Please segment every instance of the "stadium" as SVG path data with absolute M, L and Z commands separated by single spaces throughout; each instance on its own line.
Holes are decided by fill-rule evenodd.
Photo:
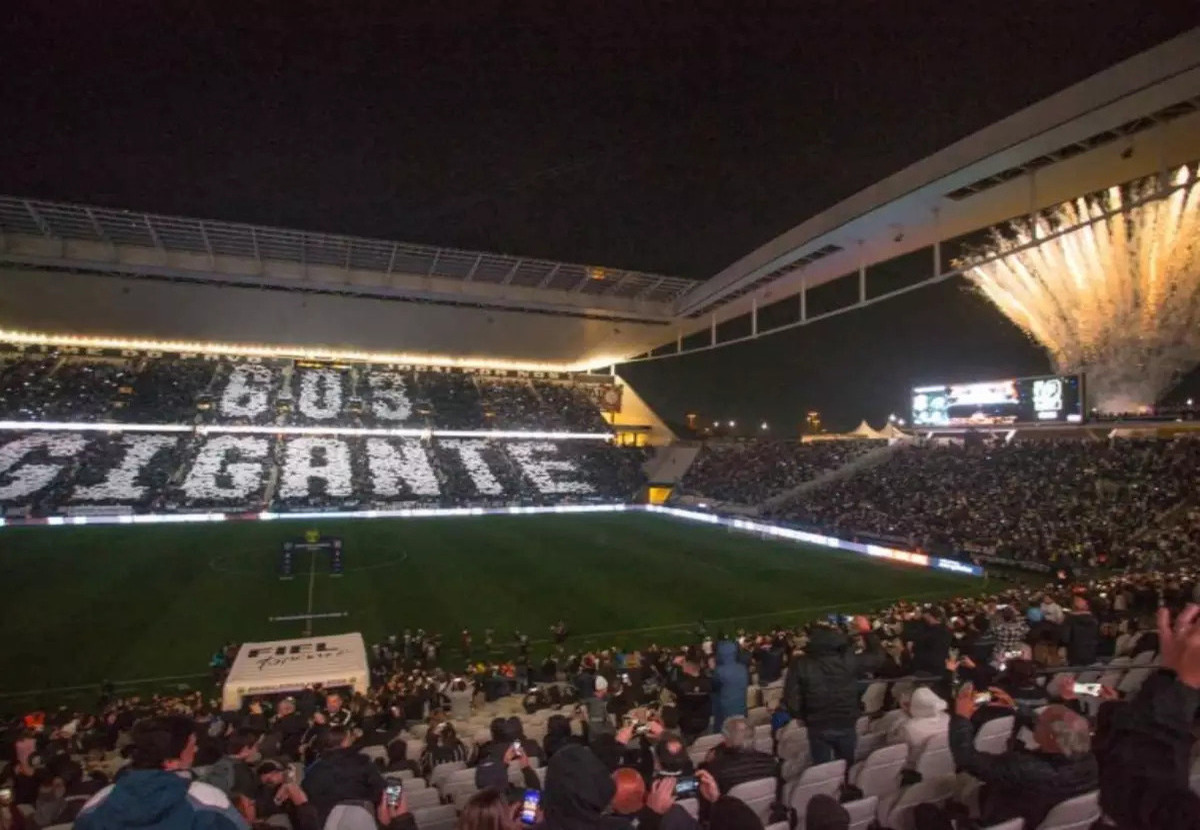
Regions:
M 418 830 L 454 828 L 484 788 L 477 774 L 497 745 L 514 786 L 541 791 L 547 775 L 504 747 L 549 739 L 548 716 L 583 712 L 584 735 L 602 759 L 600 737 L 620 729 L 622 718 L 671 688 L 658 723 L 679 731 L 688 768 L 709 768 L 724 798 L 730 790 L 766 824 L 799 827 L 817 795 L 841 796 L 853 827 L 917 828 L 915 808 L 954 800 L 946 778 L 987 764 L 964 761 L 951 727 L 917 748 L 874 724 L 900 711 L 902 683 L 1003 685 L 1005 661 L 1028 663 L 1041 705 L 1060 704 L 1055 671 L 1136 705 L 1158 681 L 1159 647 L 1135 646 L 1157 608 L 1190 601 L 1200 543 L 1200 411 L 1175 388 L 1200 361 L 1200 30 L 1191 30 L 1013 113 L 810 217 L 704 280 L 547 259 L 4 195 L 0 199 L 0 551 L 6 648 L 0 658 L 0 712 L 14 714 L 13 741 L 36 721 L 38 753 L 91 756 L 80 740 L 98 694 L 123 735 L 138 717 L 179 713 L 272 738 L 261 709 L 291 695 L 341 728 L 349 711 L 362 750 L 405 786 Z M 911 410 L 851 430 L 784 439 L 724 436 L 657 412 L 639 373 L 880 307 L 951 281 L 964 281 L 1049 355 L 1052 375 L 954 378 L 911 388 Z M 862 661 L 883 638 L 890 674 L 878 668 L 852 719 L 849 758 L 812 710 L 794 711 L 789 675 L 826 630 L 867 637 L 844 659 Z M 1073 791 L 1002 827 L 1085 827 L 1100 816 L 1100 779 Z M 771 775 L 723 780 L 713 757 L 725 718 L 750 731 L 723 741 L 776 760 Z M 1107 651 L 1044 629 L 1095 614 Z M 689 720 L 688 677 L 711 678 L 713 722 Z M 51 787 L 19 754 L 2 774 L 15 786 Z M 23 811 L 33 826 L 68 828 L 92 792 L 39 823 Z M 751 667 L 739 686 L 720 648 L 733 641 Z M 273 746 L 286 763 L 314 761 L 327 731 L 296 753 Z M 1036 715 L 994 721 L 1034 742 Z M 993 728 L 971 744 L 1003 752 L 1009 735 Z M 497 730 L 493 717 L 522 714 L 524 735 Z M 455 703 L 459 676 L 472 680 L 475 699 Z M 461 743 L 438 743 L 439 723 L 453 723 Z M 96 757 L 116 758 L 116 730 Z M 301 824 L 290 806 L 277 827 Z M 610 707 L 588 706 L 607 687 Z

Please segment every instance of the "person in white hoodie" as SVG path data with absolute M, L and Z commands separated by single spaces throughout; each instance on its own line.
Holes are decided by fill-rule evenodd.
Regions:
M 946 702 L 928 687 L 922 686 L 914 690 L 905 708 L 908 716 L 894 724 L 888 735 L 888 744 L 906 743 L 909 749 L 906 767 L 912 769 L 926 741 L 933 736 L 947 734 L 949 719 Z

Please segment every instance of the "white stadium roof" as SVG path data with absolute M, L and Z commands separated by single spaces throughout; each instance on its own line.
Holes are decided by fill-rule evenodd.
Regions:
M 188 309 L 172 322 L 182 338 L 299 343 L 533 361 L 578 369 L 644 354 L 667 356 L 684 344 L 707 349 L 767 333 L 773 326 L 759 324 L 759 308 L 794 302 L 798 312 L 778 329 L 804 324 L 954 275 L 953 246 L 942 243 L 1086 193 L 1200 160 L 1200 29 L 1196 29 L 1099 73 L 927 157 L 794 227 L 701 283 L 664 275 L 396 242 L 124 211 L 0 196 L 0 280 L 8 289 L 0 327 L 163 338 L 177 334 L 168 323 L 152 321 L 165 308 Z M 155 298 L 121 316 L 125 299 L 109 304 L 100 322 L 54 308 L 55 292 L 91 291 L 97 275 L 115 277 L 104 290 L 129 298 L 131 285 L 142 285 Z M 806 310 L 807 291 L 834 280 L 857 276 L 858 300 L 828 313 Z M 889 287 L 886 264 L 899 257 L 928 256 L 927 275 Z M 185 319 L 202 300 L 196 285 L 228 288 L 225 311 L 203 319 Z M 266 298 L 277 292 L 308 296 L 330 321 L 324 325 L 308 302 Z M 745 317 L 732 336 L 718 335 L 719 323 Z M 867 287 L 874 265 L 885 278 Z M 96 289 L 91 311 L 108 300 Z M 148 281 L 190 288 L 149 287 Z

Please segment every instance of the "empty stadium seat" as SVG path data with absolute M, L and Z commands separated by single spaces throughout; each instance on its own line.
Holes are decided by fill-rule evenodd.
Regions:
M 914 830 L 913 813 L 919 805 L 928 803 L 941 804 L 954 796 L 957 780 L 954 775 L 931 777 L 880 800 L 877 809 L 877 818 L 882 826 L 897 830 Z
M 404 795 L 410 810 L 420 809 L 439 805 L 441 803 L 438 791 L 430 788 L 419 790 L 406 789 Z
M 373 760 L 380 759 L 386 763 L 387 759 L 387 752 L 386 747 L 376 745 L 363 747 L 360 752 L 367 757 Z
M 771 804 L 776 800 L 777 782 L 775 778 L 771 777 L 744 782 L 731 788 L 727 794 L 744 802 L 757 814 L 765 825 L 769 816 Z
M 953 775 L 955 771 L 955 763 L 949 747 L 948 734 L 943 733 L 932 736 L 925 741 L 916 760 L 915 769 L 921 774 L 922 778 L 927 780 L 947 775 Z
M 849 781 L 866 796 L 885 796 L 898 790 L 900 786 L 900 773 L 907 759 L 908 747 L 905 743 L 881 748 L 875 751 L 864 761 L 854 767 L 851 771 Z
M 449 804 L 427 808 L 413 811 L 412 816 L 419 830 L 454 830 L 457 824 L 457 818 L 455 808 Z
M 433 769 L 427 780 L 430 786 L 437 787 L 451 777 L 454 772 L 466 769 L 466 763 L 462 761 L 456 761 L 439 765 Z
M 862 695 L 862 706 L 863 712 L 867 715 L 874 715 L 882 711 L 888 687 L 887 682 L 874 682 L 869 685 Z
M 377 820 L 372 811 L 359 804 L 337 804 L 333 808 L 326 819 L 323 827 L 332 830 L 344 826 L 374 826 Z
M 786 790 L 785 802 L 790 809 L 794 810 L 801 824 L 809 801 L 816 795 L 823 793 L 837 798 L 844 779 L 846 768 L 845 760 L 838 760 L 810 767 L 793 783 L 785 786 Z
M 1072 798 L 1057 805 L 1050 812 L 1036 830 L 1087 830 L 1100 816 L 1099 791 L 1094 791 Z
M 747 724 L 757 730 L 763 726 L 767 726 L 767 734 L 770 735 L 770 711 L 764 706 L 758 706 L 749 709 L 746 716 Z
M 848 830 L 866 830 L 875 820 L 878 801 L 878 796 L 870 796 L 842 804 L 849 814 L 849 821 Z
M 1014 715 L 994 719 L 983 724 L 975 735 L 974 746 L 977 751 L 992 754 L 1000 754 L 1007 750 L 1008 741 L 1011 737 L 1015 722 Z

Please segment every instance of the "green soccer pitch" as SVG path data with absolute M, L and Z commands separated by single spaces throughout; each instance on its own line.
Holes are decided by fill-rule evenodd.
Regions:
M 633 512 L 612 514 L 255 522 L 181 526 L 11 528 L 0 530 L 0 578 L 4 647 L 0 654 L 0 711 L 38 695 L 92 694 L 102 681 L 152 680 L 205 687 L 208 658 L 223 642 L 290 638 L 303 634 L 304 621 L 272 622 L 268 617 L 305 614 L 311 601 L 311 613 L 347 612 L 346 618 L 314 620 L 314 634 L 361 631 L 369 643 L 408 627 L 444 633 L 444 665 L 461 665 L 459 631 L 466 625 L 480 646 L 485 626 L 495 629 L 497 643 L 509 643 L 517 627 L 535 642 L 534 657 L 545 654 L 549 625 L 561 618 L 569 624 L 572 647 L 634 646 L 682 640 L 702 617 L 713 631 L 797 623 L 834 612 L 868 611 L 899 598 L 929 599 L 982 590 L 982 580 L 759 537 L 657 515 Z M 296 553 L 294 579 L 281 582 L 276 573 L 281 544 L 311 528 L 344 539 L 345 575 L 331 577 L 323 554 Z

